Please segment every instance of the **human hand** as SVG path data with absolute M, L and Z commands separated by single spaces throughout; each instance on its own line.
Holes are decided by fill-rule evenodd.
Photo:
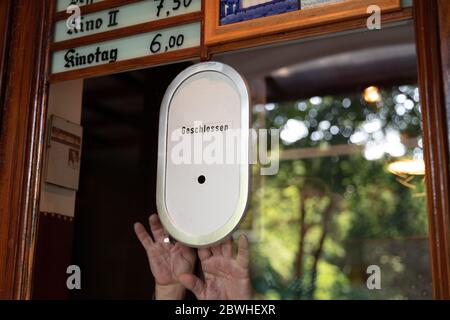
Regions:
M 151 271 L 155 279 L 155 299 L 162 300 L 168 299 L 173 300 L 183 299 L 185 292 L 185 287 L 178 282 L 178 276 L 184 273 L 192 273 L 195 267 L 196 255 L 194 250 L 179 243 L 173 244 L 164 242 L 166 235 L 163 227 L 157 215 L 154 214 L 149 217 L 149 223 L 153 239 L 147 232 L 144 226 L 140 223 L 134 223 L 134 229 L 136 234 L 142 245 L 146 251 Z
M 249 270 L 249 250 L 248 241 L 245 236 L 240 236 L 238 244 L 238 251 L 236 257 L 234 257 L 233 250 L 233 242 L 231 238 L 218 245 L 208 248 L 204 248 L 198 249 L 198 255 L 200 259 L 204 275 L 204 281 L 191 273 L 184 273 L 179 276 L 179 281 L 183 284 L 185 288 L 193 292 L 199 300 L 241 300 L 250 299 L 251 295 L 251 284 Z

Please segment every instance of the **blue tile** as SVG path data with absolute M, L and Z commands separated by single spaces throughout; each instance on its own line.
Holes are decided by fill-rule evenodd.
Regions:
M 220 13 L 221 21 L 220 19 L 222 25 L 242 21 L 254 19 L 266 16 L 274 15 L 296 10 L 299 10 L 299 0 L 274 0 L 270 2 L 257 5 L 248 8 L 242 9 L 241 6 L 241 0 L 220 0 Z M 226 10 L 225 6 L 228 6 L 228 9 Z

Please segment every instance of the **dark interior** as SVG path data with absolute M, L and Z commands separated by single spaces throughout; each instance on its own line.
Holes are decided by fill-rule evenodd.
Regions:
M 134 234 L 133 223 L 139 221 L 147 224 L 148 215 L 155 212 L 157 142 L 158 132 L 159 107 L 167 86 L 179 72 L 186 68 L 189 63 L 179 63 L 171 65 L 86 80 L 84 86 L 82 121 L 84 132 L 82 160 L 79 191 L 77 195 L 73 250 L 73 264 L 79 265 L 83 273 L 83 290 L 73 290 L 73 298 L 80 299 L 124 299 L 128 298 L 147 299 L 153 295 L 153 282 L 144 251 Z

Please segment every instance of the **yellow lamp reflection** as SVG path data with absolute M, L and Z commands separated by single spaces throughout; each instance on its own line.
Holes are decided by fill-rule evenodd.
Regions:
M 370 86 L 364 90 L 363 97 L 364 95 L 364 100 L 369 103 L 375 103 L 381 101 L 381 95 L 378 87 L 374 86 Z
M 388 171 L 398 176 L 411 175 L 416 176 L 420 176 L 425 175 L 425 164 L 423 160 L 402 160 L 391 163 L 388 167 Z

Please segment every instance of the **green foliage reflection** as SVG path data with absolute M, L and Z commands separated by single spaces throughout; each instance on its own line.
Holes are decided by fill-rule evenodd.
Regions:
M 257 298 L 273 299 L 431 299 L 431 282 L 427 246 L 427 221 L 424 177 L 408 177 L 408 187 L 401 183 L 400 178 L 387 171 L 388 163 L 400 158 L 420 159 L 423 153 L 421 136 L 419 99 L 417 85 L 386 87 L 381 90 L 382 100 L 376 103 L 366 103 L 360 93 L 337 96 L 314 97 L 307 100 L 255 106 L 253 127 L 281 128 L 282 148 L 286 151 L 304 150 L 297 157 L 282 161 L 278 175 L 262 177 L 258 175 L 258 167 L 254 168 L 251 206 L 243 229 L 251 229 L 252 245 L 252 272 Z M 374 263 L 382 268 L 382 290 L 371 291 L 366 288 L 366 268 Z

